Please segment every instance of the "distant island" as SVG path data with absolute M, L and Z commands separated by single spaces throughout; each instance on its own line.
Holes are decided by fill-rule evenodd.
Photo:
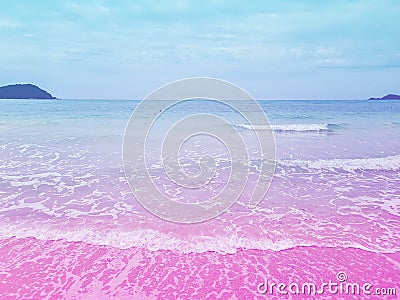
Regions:
M 381 98 L 369 98 L 369 100 L 400 100 L 400 95 L 393 94 L 389 94 Z
M 34 85 L 30 84 L 16 84 L 10 85 L 0 87 L 0 99 L 57 99 L 49 93 L 42 89 Z

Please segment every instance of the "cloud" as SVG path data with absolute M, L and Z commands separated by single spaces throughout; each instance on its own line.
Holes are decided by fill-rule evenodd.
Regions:
M 1 28 L 10 29 L 17 28 L 21 26 L 22 24 L 19 22 L 14 21 L 5 19 L 0 19 L 0 30 Z

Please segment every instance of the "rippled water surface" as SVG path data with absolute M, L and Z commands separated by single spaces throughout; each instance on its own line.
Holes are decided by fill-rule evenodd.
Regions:
M 323 274 L 329 270 L 320 260 L 330 260 L 332 275 L 344 268 L 355 277 L 387 284 L 399 282 L 400 218 L 400 101 L 259 101 L 270 122 L 276 141 L 276 171 L 268 194 L 258 207 L 250 209 L 247 205 L 255 180 L 251 176 L 242 196 L 227 212 L 208 222 L 190 225 L 167 223 L 148 212 L 134 198 L 124 177 L 121 154 L 124 129 L 138 101 L 56 100 L 0 100 L 0 234 L 2 241 L 2 280 L 0 291 L 3 295 L 36 295 L 45 288 L 41 284 L 21 291 L 24 279 L 13 288 L 4 284 L 17 278 L 29 278 L 29 267 L 42 268 L 59 279 L 47 287 L 55 295 L 72 296 L 95 293 L 109 297 L 129 298 L 129 291 L 136 290 L 137 298 L 163 298 L 158 288 L 149 282 L 157 267 L 166 276 L 173 275 L 169 281 L 159 278 L 161 287 L 170 286 L 189 294 L 191 285 L 181 287 L 180 282 L 187 280 L 204 280 L 209 275 L 216 284 L 210 290 L 194 289 L 196 295 L 212 291 L 227 299 L 256 294 L 256 282 L 266 276 L 277 279 L 286 277 L 282 261 L 291 265 L 299 254 L 314 262 L 315 267 L 294 268 L 291 272 L 300 278 Z M 263 130 L 264 124 L 249 124 L 225 107 L 212 102 L 194 101 L 173 107 L 160 118 L 149 141 L 149 171 L 162 192 L 178 201 L 195 201 L 212 196 L 222 188 L 231 166 L 225 149 L 214 140 L 206 138 L 194 140 L 182 149 L 182 164 L 187 172 L 197 173 L 196 155 L 209 154 L 215 157 L 218 168 L 214 181 L 199 191 L 192 191 L 180 188 L 166 177 L 157 156 L 157 150 L 163 130 L 180 118 L 192 113 L 215 113 L 230 121 L 233 129 L 245 136 L 255 127 Z M 346 266 L 336 255 L 350 255 L 375 262 L 369 268 L 355 261 Z M 250 165 L 250 173 L 256 175 L 260 162 L 255 156 Z M 384 264 L 386 269 L 380 277 L 371 276 L 369 269 L 380 269 Z M 188 263 L 205 276 L 198 277 L 185 269 Z M 68 271 L 55 267 L 54 257 L 59 257 Z M 12 265 L 4 258 L 12 253 L 17 257 Z M 118 271 L 122 276 L 111 278 L 105 274 Z M 257 153 L 250 141 L 248 151 Z M 93 254 L 94 265 L 86 261 Z M 65 252 L 76 254 L 65 259 Z M 140 276 L 139 265 L 145 269 Z

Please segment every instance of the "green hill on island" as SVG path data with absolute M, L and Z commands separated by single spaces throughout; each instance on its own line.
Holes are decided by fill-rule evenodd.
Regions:
M 30 84 L 16 84 L 10 85 L 0 87 L 0 99 L 57 99 L 49 93 L 42 89 L 34 85 Z
M 400 95 L 392 94 L 387 94 L 386 96 L 379 98 L 369 98 L 369 100 L 400 100 Z

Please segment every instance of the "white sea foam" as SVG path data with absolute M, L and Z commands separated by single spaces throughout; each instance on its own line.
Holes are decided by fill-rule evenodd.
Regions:
M 113 231 L 108 233 L 84 228 L 73 230 L 60 230 L 44 228 L 31 228 L 29 229 L 14 225 L 7 224 L 0 227 L 0 237 L 5 238 L 15 237 L 20 238 L 35 238 L 41 240 L 63 240 L 69 242 L 82 242 L 95 245 L 102 245 L 109 246 L 121 249 L 127 249 L 133 247 L 145 248 L 151 251 L 167 250 L 176 251 L 183 253 L 202 253 L 210 251 L 216 252 L 222 254 L 231 254 L 236 253 L 238 249 L 250 249 L 280 251 L 298 247 L 308 247 L 312 246 L 325 247 L 333 247 L 356 248 L 369 251 L 377 252 L 392 253 L 400 251 L 398 247 L 387 249 L 375 244 L 366 245 L 355 242 L 343 241 L 332 241 L 309 242 L 289 239 L 278 241 L 272 241 L 267 238 L 259 239 L 241 238 L 234 236 L 196 236 L 191 239 L 181 239 L 169 234 L 161 233 L 155 230 L 149 229 L 145 229 L 130 231 Z
M 307 160 L 281 160 L 277 161 L 278 166 L 285 167 L 298 167 L 306 169 L 327 169 L 331 170 L 340 169 L 347 171 L 366 170 L 400 170 L 400 155 L 394 155 L 396 156 L 391 156 L 376 158 L 366 158 L 344 159 L 329 159 Z
M 243 129 L 254 130 L 252 129 L 259 130 L 264 130 L 271 129 L 276 132 L 321 132 L 328 131 L 328 126 L 330 126 L 326 123 L 323 123 L 319 124 L 295 124 L 273 125 L 258 125 L 240 124 L 235 126 Z
M 400 217 L 400 198 L 394 198 L 396 199 L 391 199 L 386 201 L 382 204 L 382 208 L 390 213 L 395 216 Z

